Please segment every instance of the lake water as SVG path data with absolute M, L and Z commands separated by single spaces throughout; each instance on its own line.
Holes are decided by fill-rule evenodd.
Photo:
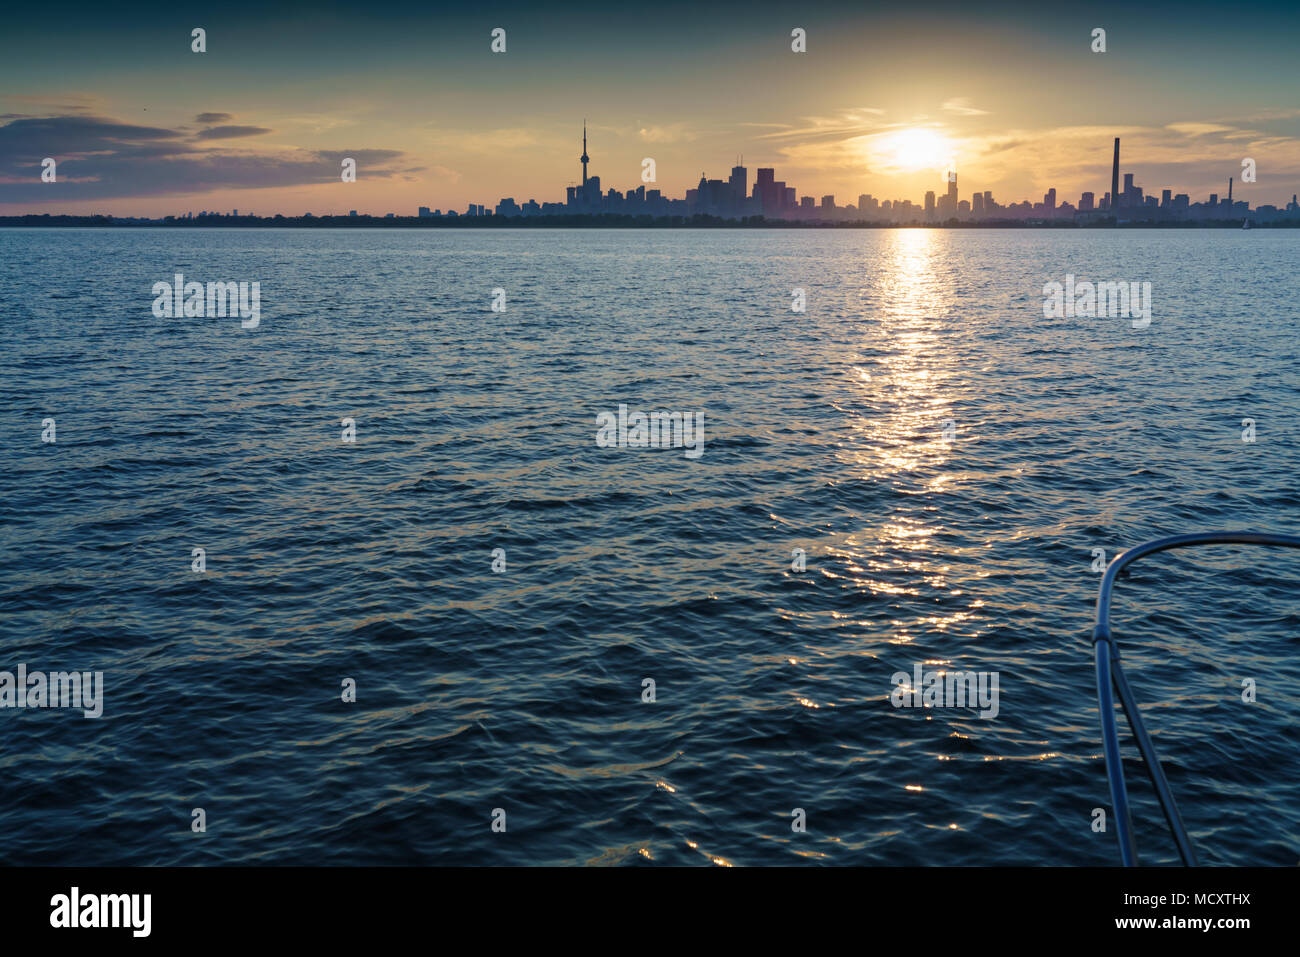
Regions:
M 1160 535 L 1212 528 L 1300 531 L 1300 233 L 1277 231 L 0 229 L 0 669 L 103 671 L 103 717 L 66 709 L 0 709 L 0 861 L 10 864 L 228 863 L 1113 864 L 1115 832 L 1093 833 L 1093 808 L 1109 808 L 1088 639 L 1098 583 L 1093 558 Z M 1133 685 L 1204 863 L 1294 865 L 1300 857 L 1300 556 L 1288 551 L 1212 547 L 1149 558 L 1118 585 L 1114 622 Z M 152 286 L 185 280 L 260 282 L 260 325 L 246 330 L 237 318 L 155 318 Z M 893 675 L 915 667 L 998 674 L 999 712 L 892 706 Z M 1118 318 L 1043 318 L 1044 284 L 1075 280 L 1151 282 L 1150 326 Z M 701 414 L 704 450 L 599 447 L 597 416 L 619 408 Z M 1147 862 L 1174 862 L 1176 854 L 1125 734 L 1139 845 Z M 1241 702 L 1244 678 L 1256 680 L 1258 701 Z M 205 810 L 207 833 L 192 832 L 193 808 Z

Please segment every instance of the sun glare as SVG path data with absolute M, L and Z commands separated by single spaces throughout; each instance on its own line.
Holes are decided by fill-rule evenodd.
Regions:
M 950 161 L 951 147 L 940 134 L 930 129 L 908 129 L 887 135 L 880 144 L 880 154 L 885 163 L 897 170 L 907 172 L 929 169 L 943 170 Z

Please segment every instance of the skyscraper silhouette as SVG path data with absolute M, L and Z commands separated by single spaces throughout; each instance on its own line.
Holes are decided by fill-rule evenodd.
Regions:
M 1118 196 L 1119 178 L 1119 163 L 1120 137 L 1114 138 L 1114 154 L 1112 172 L 1112 185 L 1110 195 L 1110 204 L 1113 211 L 1119 204 Z
M 590 163 L 590 158 L 586 153 L 586 119 L 582 123 L 582 186 L 586 187 L 586 164 Z M 1118 143 L 1119 139 L 1114 141 Z

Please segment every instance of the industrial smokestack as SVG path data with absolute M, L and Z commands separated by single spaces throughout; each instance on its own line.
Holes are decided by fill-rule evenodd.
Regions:
M 1118 191 L 1119 181 L 1119 162 L 1120 138 L 1116 137 L 1114 141 L 1114 153 L 1112 173 L 1111 202 L 1112 211 L 1119 206 L 1119 195 Z
M 1232 197 L 1233 177 L 1230 177 L 1229 182 L 1228 199 L 1228 203 L 1230 207 L 1232 203 Z

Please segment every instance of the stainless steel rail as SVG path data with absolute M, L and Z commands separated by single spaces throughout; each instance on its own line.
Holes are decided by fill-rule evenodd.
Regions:
M 1123 866 L 1136 866 L 1138 861 L 1122 764 L 1119 736 L 1114 710 L 1114 694 L 1118 696 L 1184 864 L 1190 866 L 1197 865 L 1195 852 L 1121 666 L 1119 649 L 1110 629 L 1111 594 L 1118 575 L 1125 567 L 1140 558 L 1165 550 L 1202 544 L 1240 544 L 1300 547 L 1300 536 L 1245 532 L 1203 532 L 1166 537 L 1135 546 L 1116 556 L 1106 569 L 1101 583 L 1092 638 L 1095 656 L 1096 676 L 1102 738 L 1112 803 L 1112 815 L 1119 842 Z

